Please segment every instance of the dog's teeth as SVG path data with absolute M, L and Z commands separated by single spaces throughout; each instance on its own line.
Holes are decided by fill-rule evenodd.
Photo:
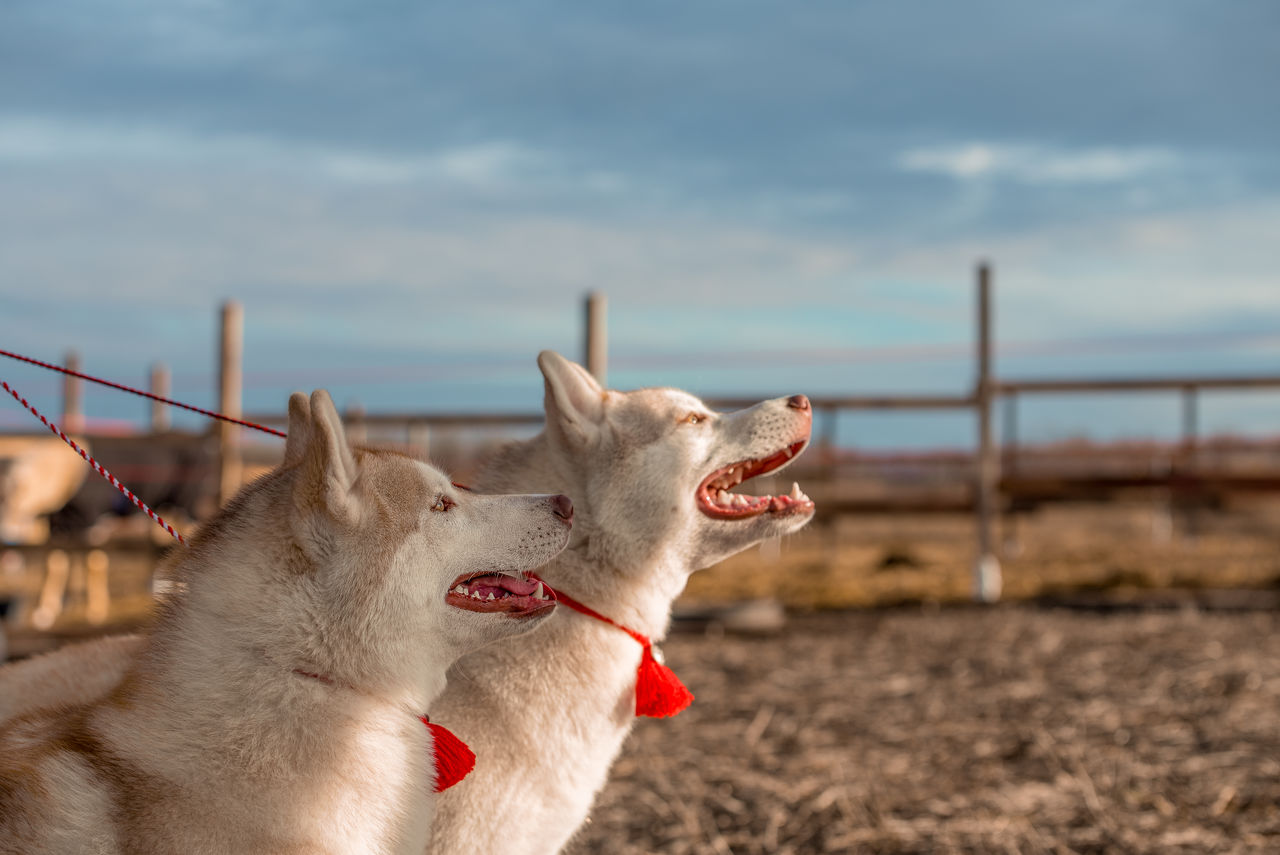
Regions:
M 715 499 L 716 503 L 723 505 L 726 503 L 728 494 L 723 490 L 718 490 Z
M 792 451 L 790 445 L 784 449 L 784 451 L 787 459 L 789 459 L 793 456 L 794 452 Z
M 495 598 L 493 593 L 491 591 L 487 596 L 486 600 L 492 600 Z
M 481 594 L 477 591 L 473 591 L 475 592 L 471 592 L 470 597 L 478 599 L 482 599 L 482 598 Z
M 736 494 L 732 496 L 734 507 L 744 507 L 747 503 L 745 497 L 739 494 Z
M 539 581 L 535 589 L 533 596 L 538 599 L 545 599 L 543 583 Z
M 803 497 L 803 493 L 801 492 L 797 482 L 793 482 L 790 494 L 790 498 L 797 500 L 801 500 Z
M 466 587 L 460 584 L 453 589 L 453 592 L 462 595 L 466 595 L 467 593 Z

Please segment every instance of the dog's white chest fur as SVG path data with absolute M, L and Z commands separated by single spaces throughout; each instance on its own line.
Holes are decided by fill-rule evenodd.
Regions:
M 435 704 L 441 719 L 457 723 L 456 731 L 477 751 L 477 770 L 456 790 L 441 795 L 430 852 L 516 852 L 533 854 L 557 852 L 583 820 L 634 720 L 634 682 L 641 651 L 637 643 L 621 631 L 561 609 L 516 657 L 503 645 L 469 656 L 449 673 L 449 689 Z M 493 815 L 506 813 L 506 806 L 518 807 L 517 816 L 498 821 L 505 833 L 492 833 Z M 494 674 L 510 674 L 518 668 L 529 673 L 526 681 L 493 680 Z M 490 807 L 480 810 L 480 799 Z

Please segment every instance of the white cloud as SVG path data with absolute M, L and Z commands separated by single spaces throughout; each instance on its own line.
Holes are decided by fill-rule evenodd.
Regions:
M 135 301 L 140 305 L 201 306 L 211 295 L 248 295 L 280 301 L 321 299 L 326 306 L 349 302 L 352 312 L 375 315 L 390 306 L 485 305 L 498 298 L 526 308 L 554 301 L 569 305 L 586 290 L 601 288 L 623 299 L 669 301 L 708 306 L 727 299 L 757 305 L 845 277 L 856 263 L 852 249 L 837 242 L 670 214 L 646 219 L 471 207 L 450 217 L 450 197 L 427 197 L 371 180 L 354 187 L 300 179 L 290 174 L 235 176 L 180 170 L 159 181 L 148 172 L 125 169 L 103 173 L 27 177 L 11 185 L 0 215 L 5 251 L 0 256 L 0 280 L 37 286 L 48 300 Z M 476 181 L 499 172 L 511 161 L 500 151 L 495 158 L 458 156 L 449 168 Z M 402 316 L 408 329 L 414 322 L 412 312 Z
M 1071 150 L 1037 145 L 971 143 L 967 144 L 909 149 L 897 157 L 897 167 L 903 171 L 946 175 L 956 179 L 1005 178 L 1031 184 L 1066 183 L 1111 183 L 1124 181 L 1177 167 L 1181 159 L 1168 149 L 1149 147 L 1120 148 L 1106 147 Z
M 1280 290 L 1275 281 L 1276 257 L 1274 235 L 1280 234 L 1280 197 L 1227 206 L 1158 213 L 1120 215 L 1020 232 L 977 233 L 891 253 L 868 255 L 859 275 L 936 283 L 939 291 L 948 287 L 971 291 L 974 263 L 986 257 L 994 264 L 997 319 L 1004 340 L 1065 339 L 1122 332 L 1145 333 L 1224 330 L 1248 321 L 1280 318 Z
M 108 164 L 139 163 L 187 166 L 209 164 L 236 167 L 280 167 L 354 183 L 380 184 L 413 181 L 446 181 L 469 185 L 486 185 L 545 173 L 554 165 L 547 155 L 511 141 L 491 140 L 408 155 L 316 145 L 242 134 L 200 135 L 151 126 L 69 122 L 20 117 L 0 119 L 0 162 L 53 165 L 91 163 L 100 168 Z

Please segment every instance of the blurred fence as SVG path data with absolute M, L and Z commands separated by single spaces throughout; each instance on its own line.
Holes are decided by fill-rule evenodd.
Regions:
M 1035 379 L 997 378 L 993 371 L 993 310 L 991 269 L 985 263 L 977 268 L 975 296 L 974 385 L 953 395 L 828 396 L 811 398 L 818 432 L 814 449 L 794 467 L 821 508 L 819 522 L 852 513 L 966 513 L 974 517 L 974 594 L 980 600 L 998 599 L 1001 587 L 999 549 L 993 533 L 997 518 L 1050 502 L 1081 499 L 1108 499 L 1130 490 L 1156 491 L 1186 505 L 1219 503 L 1234 495 L 1280 492 L 1280 443 L 1205 443 L 1199 435 L 1199 404 L 1206 390 L 1280 391 L 1280 375 Z M 1179 443 L 1116 447 L 1065 444 L 1057 448 L 1026 448 L 1018 439 L 1019 407 L 1028 398 L 1098 393 L 1120 395 L 1160 392 L 1181 396 L 1182 433 Z M 840 414 L 859 411 L 966 412 L 974 419 L 978 441 L 968 452 L 878 455 L 835 448 L 835 427 Z M 372 437 L 409 444 L 457 465 L 445 438 L 467 435 L 497 439 L 512 432 L 534 432 L 542 422 L 542 413 L 430 412 L 371 413 L 351 408 L 344 416 L 353 439 Z M 270 453 L 246 460 L 242 428 L 221 423 L 208 434 L 192 436 L 190 441 L 217 444 L 212 465 L 169 472 L 170 477 L 212 481 L 218 500 L 224 500 L 248 475 L 270 462 Z M 243 311 L 232 302 L 221 308 L 218 410 L 228 415 L 267 425 L 286 423 L 283 413 L 241 414 Z M 584 315 L 583 361 L 603 383 L 606 378 L 608 346 L 604 297 L 595 293 L 587 298 Z M 80 380 L 68 376 L 63 384 L 63 425 L 84 427 Z M 153 405 L 150 430 L 173 438 L 165 406 Z M 170 373 L 159 364 L 152 369 L 152 392 L 169 395 Z M 707 402 L 716 409 L 731 410 L 757 403 L 748 398 L 712 398 Z M 125 464 L 120 476 L 147 471 L 145 463 Z M 68 368 L 79 365 L 74 353 L 67 358 Z

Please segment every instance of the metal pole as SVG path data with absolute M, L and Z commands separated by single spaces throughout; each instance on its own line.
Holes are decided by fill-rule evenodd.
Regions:
M 993 438 L 992 413 L 994 386 L 992 375 L 992 341 L 991 273 L 988 263 L 979 263 L 977 273 L 978 295 L 977 317 L 978 331 L 977 351 L 978 373 L 975 395 L 978 420 L 978 441 L 976 495 L 978 553 L 974 569 L 974 598 L 980 602 L 995 602 L 1000 598 L 1002 585 L 1001 568 L 994 549 L 993 520 L 998 502 L 999 459 Z
M 242 413 L 243 308 L 237 301 L 227 301 L 222 305 L 219 359 L 219 411 L 229 417 L 239 419 Z M 220 506 L 233 496 L 242 484 L 242 463 L 239 442 L 239 426 L 224 422 L 218 422 L 220 470 L 218 500 Z
M 587 294 L 585 306 L 585 367 L 601 386 L 607 386 L 607 299 L 602 292 L 594 291 Z
M 63 430 L 68 434 L 84 432 L 85 427 L 83 404 L 83 384 L 79 378 L 63 374 L 63 409 L 61 421 Z M 65 367 L 72 371 L 81 371 L 80 355 L 74 351 L 69 351 L 65 358 Z
M 156 363 L 151 367 L 150 378 L 150 390 L 152 394 L 166 398 L 171 397 L 171 376 L 167 367 L 161 363 Z M 168 405 L 152 400 L 150 404 L 150 414 L 151 432 L 158 433 L 168 431 L 170 427 L 170 415 Z

